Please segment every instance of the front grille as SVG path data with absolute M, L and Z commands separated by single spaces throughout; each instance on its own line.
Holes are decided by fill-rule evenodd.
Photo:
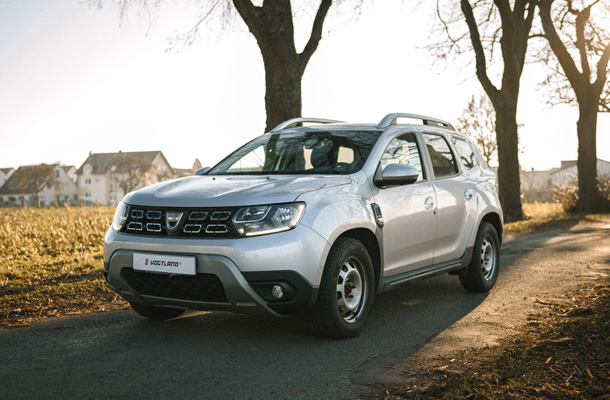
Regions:
M 198 274 L 194 276 L 160 274 L 136 271 L 129 268 L 123 268 L 121 271 L 121 278 L 140 294 L 150 296 L 192 301 L 209 302 L 227 303 L 228 301 L 223 285 L 220 279 L 215 274 Z
M 202 238 L 234 238 L 239 236 L 231 221 L 235 210 L 231 208 L 203 208 L 197 209 L 161 208 L 129 206 L 127 219 L 121 231 L 125 233 L 158 236 L 172 236 Z

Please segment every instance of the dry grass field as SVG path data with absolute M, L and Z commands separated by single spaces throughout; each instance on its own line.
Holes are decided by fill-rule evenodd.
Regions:
M 0 208 L 0 325 L 11 326 L 27 325 L 38 319 L 53 316 L 104 311 L 124 308 L 128 305 L 106 286 L 101 274 L 103 263 L 102 257 L 103 238 L 111 223 L 114 207 L 60 207 L 39 209 L 25 208 L 14 209 Z M 508 237 L 570 226 L 586 217 L 565 215 L 559 204 L 543 203 L 524 204 L 524 211 L 530 217 L 526 220 L 506 225 L 505 232 Z M 586 219 L 595 218 L 587 215 Z
M 8 326 L 26 325 L 37 319 L 52 316 L 109 310 L 126 307 L 126 303 L 119 299 L 117 295 L 107 288 L 101 274 L 103 238 L 111 222 L 114 209 L 110 207 L 91 207 L 83 208 L 62 207 L 41 209 L 24 208 L 16 209 L 0 208 L 0 324 Z

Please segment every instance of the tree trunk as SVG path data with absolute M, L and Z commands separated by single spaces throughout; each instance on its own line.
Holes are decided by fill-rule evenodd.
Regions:
M 576 207 L 576 210 L 580 212 L 587 212 L 600 211 L 600 196 L 597 184 L 597 163 L 596 140 L 596 133 L 598 109 L 597 101 L 579 102 L 579 119 L 577 123 L 578 147 L 578 159 L 577 163 L 578 171 L 578 181 L 579 195 Z
M 597 2 L 591 4 L 581 10 L 571 10 L 576 16 L 575 26 L 576 36 L 575 44 L 580 54 L 580 63 L 581 71 L 577 68 L 575 59 L 569 52 L 555 28 L 551 14 L 551 8 L 554 0 L 545 0 L 540 2 L 540 16 L 545 35 L 575 94 L 579 107 L 579 119 L 577 123 L 578 149 L 578 186 L 579 190 L 576 211 L 582 212 L 603 211 L 602 197 L 599 191 L 597 179 L 597 162 L 596 141 L 597 115 L 599 110 L 600 98 L 604 88 L 608 71 L 608 63 L 610 59 L 610 43 L 605 46 L 595 69 L 595 80 L 591 82 L 592 71 L 587 52 L 590 51 L 588 34 L 599 34 L 599 32 L 588 33 L 586 28 L 591 14 L 591 9 Z
M 520 166 L 518 158 L 518 125 L 516 121 L 517 105 L 517 101 L 511 101 L 506 99 L 502 99 L 495 105 L 496 115 L 496 129 L 498 148 L 498 156 L 499 166 L 498 171 L 499 193 L 505 220 L 507 222 L 517 221 L 523 219 L 523 214 L 521 200 L 520 175 Z
M 266 132 L 268 132 L 280 123 L 291 118 L 300 117 L 302 109 L 301 83 L 304 72 L 304 67 L 301 63 L 297 53 L 292 45 L 292 51 L 286 48 L 282 49 L 278 48 L 281 41 L 282 32 L 273 32 L 271 36 L 281 36 L 270 40 L 271 43 L 265 43 L 260 46 L 264 61 L 266 90 L 265 96 L 266 120 Z
M 499 168 L 498 172 L 499 194 L 506 223 L 521 220 L 523 216 L 521 201 L 520 178 L 520 167 L 518 157 L 518 126 L 516 118 L 521 74 L 524 66 L 529 36 L 536 6 L 536 2 L 529 0 L 514 0 L 512 9 L 509 1 L 494 0 L 493 5 L 500 14 L 502 23 L 501 29 L 502 35 L 500 42 L 504 64 L 501 87 L 497 88 L 489 79 L 485 51 L 472 6 L 468 0 L 461 0 L 461 8 L 469 29 L 471 40 L 475 54 L 477 77 L 493 104 L 496 112 L 496 134 L 498 146 L 498 154 Z
M 317 48 L 322 35 L 323 23 L 333 0 L 321 0 L 320 4 L 313 22 L 312 31 L 306 46 L 301 53 L 297 53 L 294 41 L 294 28 L 291 4 L 290 0 L 265 0 L 261 6 L 254 6 L 250 0 L 232 0 L 234 5 L 258 43 L 264 61 L 266 86 L 265 103 L 267 117 L 266 122 L 266 128 L 267 132 L 285 120 L 301 116 L 301 82 L 307 63 Z

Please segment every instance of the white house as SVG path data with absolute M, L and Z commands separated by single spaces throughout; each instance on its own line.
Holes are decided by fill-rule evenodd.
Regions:
M 577 180 L 578 176 L 578 172 L 577 161 L 562 161 L 561 168 L 552 173 L 552 186 L 559 186 Z M 610 162 L 599 159 L 597 161 L 597 174 L 599 179 L 610 179 Z
M 8 179 L 15 171 L 15 169 L 11 167 L 12 168 L 0 168 L 0 187 L 4 186 L 3 185 Z
M 98 204 L 103 205 L 116 205 L 128 192 L 174 177 L 174 171 L 161 151 L 135 152 L 122 152 L 116 153 L 90 153 L 89 156 L 76 172 L 79 200 L 82 205 Z
M 73 177 L 76 170 L 74 166 L 63 166 L 59 164 L 22 166 L 10 175 L 8 179 L 0 189 L 0 204 L 6 206 L 48 206 L 54 204 L 58 205 L 69 204 L 77 204 L 77 188 Z
M 520 173 L 521 189 L 524 201 L 553 201 L 553 188 L 560 186 L 573 181 L 577 181 L 578 175 L 577 161 L 573 160 L 563 160 L 560 167 L 542 171 L 530 170 L 531 171 L 522 170 Z M 610 162 L 598 159 L 597 164 L 597 171 L 599 179 L 610 179 Z

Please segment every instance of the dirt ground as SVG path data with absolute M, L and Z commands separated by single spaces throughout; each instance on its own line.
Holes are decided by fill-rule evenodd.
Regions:
M 496 399 L 514 398 L 559 399 L 610 399 L 610 240 L 610 219 L 594 222 L 581 222 L 564 232 L 554 232 L 518 237 L 506 243 L 503 250 L 503 275 L 499 290 L 494 289 L 482 305 L 449 329 L 435 337 L 421 350 L 414 355 L 398 363 L 386 365 L 388 372 L 373 390 L 362 394 L 362 398 L 385 399 Z M 530 287 L 511 288 L 511 281 L 515 276 L 529 276 Z M 523 268 L 511 267 L 516 259 Z

